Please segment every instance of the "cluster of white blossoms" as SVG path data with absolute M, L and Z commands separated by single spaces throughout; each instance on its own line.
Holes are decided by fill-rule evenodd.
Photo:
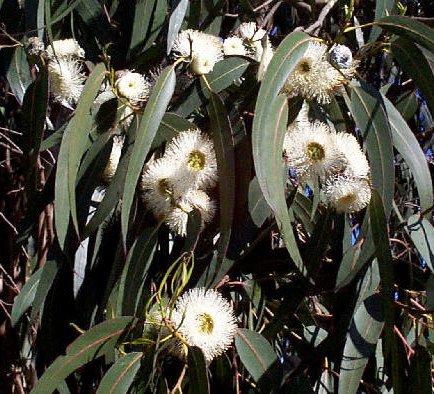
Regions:
M 308 182 L 318 178 L 322 185 L 322 200 L 328 205 L 334 208 L 339 213 L 351 213 L 359 211 L 368 205 L 371 197 L 370 178 L 370 168 L 367 160 L 357 140 L 353 135 L 343 132 L 337 133 L 332 131 L 328 125 L 319 121 L 310 122 L 306 119 L 299 118 L 288 127 L 284 142 L 284 156 L 289 168 L 292 168 L 301 183 Z
M 202 226 L 212 220 L 216 209 L 215 204 L 207 195 L 206 190 L 215 185 L 218 177 L 217 170 L 217 164 L 212 141 L 198 129 L 192 129 L 181 132 L 167 145 L 164 155 L 160 158 L 147 163 L 140 184 L 143 199 L 157 218 L 162 218 L 171 230 L 182 236 L 186 236 L 189 213 L 196 209 L 201 213 Z
M 321 105 L 330 103 L 332 94 L 339 92 L 345 83 L 355 75 L 357 62 L 353 61 L 351 51 L 345 45 L 340 45 L 334 46 L 329 52 L 326 45 L 317 41 L 310 41 L 308 48 L 302 59 L 298 63 L 287 79 L 282 90 L 290 96 L 299 95 L 307 100 L 315 100 Z
M 185 341 L 190 346 L 195 346 L 201 349 L 207 362 L 211 362 L 216 357 L 222 354 L 232 344 L 237 326 L 232 306 L 215 290 L 207 290 L 204 288 L 193 288 L 187 292 L 177 300 L 171 316 L 171 320 Z M 174 353 L 183 358 L 186 356 L 181 343 L 177 342 L 174 348 Z
M 81 95 L 86 78 L 84 74 L 81 60 L 85 54 L 84 50 L 75 39 L 64 39 L 55 41 L 43 52 L 48 62 L 48 70 L 50 81 L 50 91 L 55 101 L 59 102 L 66 107 L 76 104 Z
M 193 73 L 200 75 L 207 74 L 212 71 L 216 63 L 223 59 L 223 45 L 219 38 L 210 34 L 191 29 L 180 31 L 175 41 L 172 50 L 175 57 L 181 58 L 190 63 L 190 68 Z
M 223 42 L 216 36 L 195 30 L 191 29 L 181 31 L 178 35 L 174 43 L 172 50 L 173 55 L 177 58 L 181 58 L 190 63 L 190 68 L 192 72 L 198 75 L 206 74 L 212 71 L 216 63 L 220 61 L 226 56 L 246 56 L 258 62 L 264 62 L 267 66 L 273 55 L 274 51 L 272 47 L 266 31 L 258 27 L 255 22 L 247 22 L 240 25 L 232 35 L 226 38 Z

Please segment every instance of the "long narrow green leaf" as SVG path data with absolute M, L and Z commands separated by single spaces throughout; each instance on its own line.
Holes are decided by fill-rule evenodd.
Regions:
M 375 3 L 375 15 L 374 20 L 377 21 L 386 16 L 392 14 L 394 7 L 395 9 L 396 0 L 376 0 Z M 367 41 L 375 41 L 379 36 L 381 32 L 381 29 L 377 26 L 373 26 L 369 36 L 369 40 Z
M 41 268 L 33 274 L 23 287 L 14 302 L 11 314 L 11 322 L 12 326 L 15 326 L 26 311 L 32 304 L 38 287 L 43 268 Z
M 381 283 L 381 298 L 383 306 L 385 326 L 385 337 L 386 355 L 392 362 L 392 376 L 395 392 L 402 393 L 401 379 L 401 372 L 399 366 L 400 364 L 394 334 L 395 317 L 394 306 L 394 291 L 393 264 L 391 251 L 389 245 L 389 239 L 386 218 L 382 201 L 379 193 L 374 189 L 372 194 L 369 213 L 371 221 L 371 229 L 374 242 L 376 249 L 376 255 L 378 260 Z
M 140 51 L 140 47 L 144 44 L 153 12 L 156 0 L 138 0 L 135 5 L 135 9 L 132 34 L 129 51 L 127 57 L 130 58 L 132 54 L 138 54 Z
M 92 124 L 91 107 L 100 88 L 102 82 L 106 75 L 106 69 L 104 63 L 99 63 L 93 70 L 87 81 L 81 96 L 76 110 L 76 114 L 70 122 L 68 128 L 71 130 L 69 136 L 68 163 L 68 193 L 72 219 L 77 235 L 79 233 L 76 204 L 76 193 L 75 188 L 78 169 L 83 155 L 89 139 L 89 134 Z
M 218 243 L 219 258 L 223 258 L 226 254 L 230 239 L 234 210 L 235 188 L 235 170 L 234 147 L 231 125 L 222 99 L 217 93 L 211 92 L 210 102 L 208 109 L 213 136 L 214 145 L 216 153 L 219 178 L 220 216 L 220 237 Z
M 388 32 L 396 34 L 420 45 L 434 53 L 434 30 L 423 24 L 416 21 L 412 18 L 403 16 L 388 16 L 375 23 Z
M 97 394 L 122 394 L 126 393 L 131 385 L 136 374 L 140 366 L 140 361 L 143 355 L 141 352 L 132 352 L 119 359 L 105 374 L 98 387 Z
M 137 183 L 148 152 L 150 148 L 155 135 L 174 91 L 176 80 L 174 69 L 175 64 L 166 68 L 161 74 L 159 79 L 147 104 L 138 129 L 126 176 L 121 217 L 123 236 L 124 241 L 126 240 L 129 217 Z
M 249 61 L 243 58 L 237 57 L 231 57 L 219 62 L 215 65 L 213 71 L 206 76 L 209 84 L 212 90 L 217 93 L 221 92 L 224 89 L 233 84 L 234 81 L 241 77 L 249 65 Z M 206 86 L 201 82 L 200 88 L 196 85 L 193 86 L 191 92 L 183 102 L 179 106 L 176 111 L 180 115 L 185 117 L 187 116 L 198 107 L 206 102 L 209 97 L 209 92 Z
M 206 394 L 210 393 L 210 387 L 207 368 L 204 356 L 201 350 L 197 347 L 191 347 L 188 352 L 189 378 L 190 381 L 188 394 Z
M 120 336 L 137 326 L 137 321 L 130 317 L 121 317 L 109 320 L 97 325 L 86 332 L 76 339 L 73 343 L 69 345 L 64 356 L 58 357 L 49 367 L 44 373 L 32 391 L 33 394 L 47 394 L 53 392 L 61 383 L 67 377 L 78 368 L 99 357 L 104 356 L 113 350 L 113 348 Z
M 419 196 L 421 209 L 425 210 L 431 207 L 434 203 L 433 190 L 433 186 L 430 172 L 426 158 L 414 134 L 399 112 L 387 98 L 383 95 L 383 99 L 391 128 L 393 144 L 403 157 L 410 169 L 414 178 L 417 188 Z
M 434 79 L 433 70 L 427 59 L 417 45 L 406 39 L 399 38 L 391 41 L 391 50 L 392 54 L 400 64 L 408 76 L 410 76 L 420 91 L 425 100 L 426 100 L 431 113 L 434 114 Z
M 167 40 L 167 54 L 169 54 L 171 50 L 177 35 L 180 29 L 186 13 L 189 1 L 187 0 L 174 0 L 173 3 L 173 7 L 169 21 L 168 35 Z
M 24 95 L 22 111 L 23 115 L 23 154 L 27 161 L 26 190 L 29 199 L 32 199 L 37 190 L 37 161 L 42 140 L 45 125 L 48 97 L 48 79 L 46 69 L 43 68 L 35 81 L 29 87 Z
M 50 290 L 59 268 L 56 261 L 47 261 L 43 267 L 38 286 L 34 298 L 30 318 L 33 323 L 41 309 L 49 290 Z
M 237 330 L 235 337 L 235 346 L 242 362 L 253 378 L 257 382 L 263 379 L 274 363 L 277 362 L 277 357 L 268 341 L 261 335 L 253 331 L 241 328 Z
M 407 228 L 409 232 L 411 238 L 417 250 L 425 261 L 428 266 L 434 274 L 434 229 L 433 225 L 429 221 L 429 220 L 416 214 L 409 217 L 407 224 Z
M 19 104 L 22 104 L 25 92 L 27 88 L 30 84 L 32 80 L 26 55 L 23 47 L 17 47 L 14 51 L 13 56 L 11 61 L 6 75 L 11 89 L 15 96 Z
M 383 99 L 379 92 L 364 83 L 361 87 L 354 87 L 351 92 L 351 111 L 366 143 L 371 170 L 372 180 L 373 187 L 379 191 L 384 204 L 387 217 L 390 213 L 392 205 L 394 183 L 393 148 L 392 143 L 390 125 Z
M 369 357 L 379 338 L 384 325 L 383 320 L 381 300 L 379 294 L 373 294 L 366 298 L 363 302 L 357 309 L 353 317 L 346 341 L 339 373 L 339 387 L 338 392 L 348 394 L 357 393 L 357 392 L 363 372 L 368 362 Z
M 118 295 L 118 315 L 133 315 L 137 313 L 142 313 L 138 309 L 141 296 L 150 265 L 156 248 L 157 238 L 159 226 L 156 226 L 143 229 L 144 230 L 134 243 L 129 252 L 120 280 Z
M 286 99 L 283 95 L 276 97 L 288 76 L 303 56 L 312 38 L 303 33 L 297 32 L 291 34 L 281 43 L 268 67 L 258 95 L 254 118 L 252 139 L 254 163 L 258 181 L 267 202 L 273 210 L 282 235 L 290 255 L 300 272 L 307 274 L 295 240 L 289 216 L 284 193 L 284 186 L 282 174 L 282 146 L 288 120 Z

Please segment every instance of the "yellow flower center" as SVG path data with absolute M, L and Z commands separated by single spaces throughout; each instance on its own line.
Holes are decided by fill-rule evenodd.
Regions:
M 166 178 L 163 178 L 158 181 L 158 189 L 160 193 L 164 196 L 166 195 L 170 197 L 173 193 L 172 192 L 172 188 L 169 182 Z
M 214 323 L 212 318 L 209 314 L 205 313 L 202 313 L 198 315 L 198 319 L 200 324 L 200 331 L 203 333 L 208 334 L 208 335 L 212 333 L 214 327 Z
M 194 170 L 197 171 L 203 170 L 204 166 L 205 168 L 206 160 L 205 155 L 201 152 L 197 150 L 192 150 L 194 151 L 190 152 L 187 164 L 190 167 Z
M 308 144 L 307 149 L 307 154 L 311 160 L 315 162 L 320 161 L 325 158 L 325 154 L 323 146 L 315 142 L 312 142 Z
M 352 192 L 341 197 L 337 200 L 336 206 L 349 206 L 355 202 L 356 198 L 356 197 Z
M 310 72 L 312 68 L 311 63 L 311 62 L 307 60 L 303 60 L 299 63 L 298 67 L 301 72 L 306 73 Z

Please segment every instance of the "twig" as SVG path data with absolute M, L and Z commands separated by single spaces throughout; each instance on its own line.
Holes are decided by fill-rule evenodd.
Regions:
M 399 330 L 396 326 L 394 326 L 394 330 L 395 332 L 399 337 L 402 341 L 405 346 L 408 350 L 408 356 L 407 354 L 408 359 L 409 359 L 411 355 L 415 354 L 415 352 L 411 346 L 409 345 L 407 341 Z
M 182 370 L 178 380 L 176 384 L 172 390 L 171 389 L 170 394 L 174 394 L 176 390 L 180 389 L 181 385 L 187 369 L 187 364 L 185 364 L 183 370 Z M 193 383 L 192 381 L 191 383 Z
M 0 212 L 0 216 L 9 226 L 13 231 L 15 236 L 19 234 L 17 230 L 13 224 L 8 220 L 2 212 Z
M 16 284 L 15 283 L 13 279 L 5 269 L 2 265 L 1 263 L 0 265 L 0 269 L 6 277 L 13 287 L 13 288 L 17 293 L 17 295 L 20 291 Z
M 264 25 L 265 27 L 269 21 L 270 21 L 274 14 L 283 2 L 283 0 L 279 0 L 272 8 L 266 16 L 261 24 L 261 29 Z
M 253 9 L 253 12 L 256 12 L 270 4 L 275 0 L 268 0 L 264 2 L 264 3 Z
M 303 31 L 310 34 L 310 33 L 315 34 L 317 33 L 317 29 L 318 31 L 322 26 L 326 17 L 337 2 L 339 0 L 329 0 L 327 4 L 324 6 L 319 15 L 317 21 L 307 28 L 305 29 L 302 27 L 298 27 L 293 31 Z

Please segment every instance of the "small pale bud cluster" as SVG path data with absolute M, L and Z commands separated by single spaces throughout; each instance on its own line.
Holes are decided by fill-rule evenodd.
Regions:
M 142 197 L 155 216 L 162 217 L 171 230 L 182 236 L 186 236 L 189 213 L 196 209 L 200 212 L 203 226 L 212 220 L 215 212 L 215 204 L 207 195 L 206 190 L 215 185 L 217 178 L 217 164 L 213 145 L 210 139 L 198 129 L 192 129 L 180 133 L 167 145 L 164 156 L 147 164 L 141 180 Z

